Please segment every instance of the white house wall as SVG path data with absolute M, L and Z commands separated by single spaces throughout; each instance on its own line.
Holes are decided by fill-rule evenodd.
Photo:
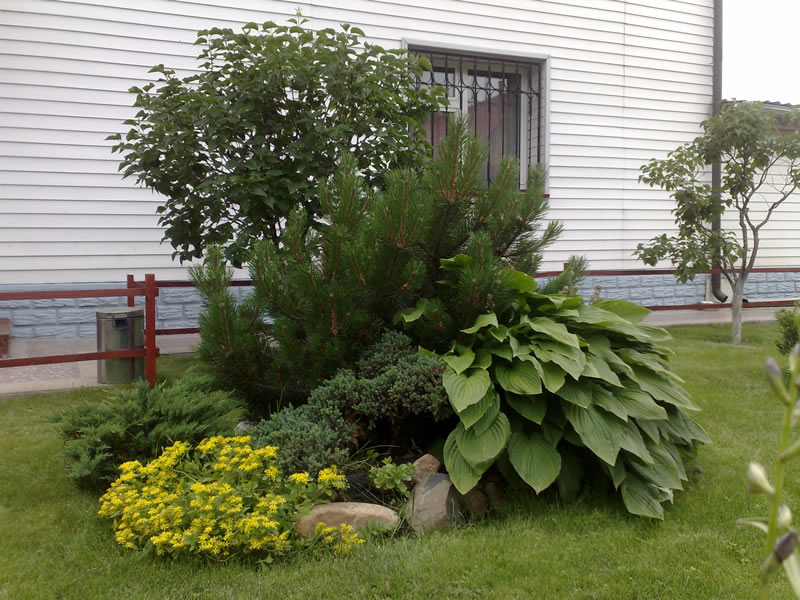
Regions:
M 25 284 L 123 281 L 127 273 L 155 272 L 159 278 L 185 278 L 185 270 L 171 260 L 171 247 L 162 243 L 155 213 L 159 198 L 117 175 L 118 155 L 111 155 L 107 134 L 126 130 L 121 121 L 132 116 L 130 87 L 147 81 L 150 66 L 160 63 L 183 70 L 193 68 L 195 30 L 213 26 L 237 28 L 248 21 L 286 21 L 299 7 L 315 29 L 347 22 L 361 27 L 374 42 L 399 48 L 407 39 L 498 54 L 549 56 L 544 92 L 546 157 L 550 175 L 551 217 L 564 221 L 565 233 L 546 255 L 545 268 L 556 268 L 572 254 L 587 254 L 594 269 L 642 268 L 630 254 L 637 244 L 671 228 L 670 203 L 664 193 L 637 184 L 639 165 L 698 135 L 700 122 L 710 115 L 712 67 L 712 0 L 505 0 L 501 2 L 445 0 L 316 0 L 309 2 L 269 0 L 99 0 L 95 1 L 5 0 L 0 5 L 0 284 Z M 782 259 L 778 246 L 769 257 Z

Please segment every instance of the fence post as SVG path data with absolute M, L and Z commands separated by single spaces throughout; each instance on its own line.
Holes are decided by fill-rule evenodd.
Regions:
M 157 354 L 155 330 L 156 328 L 156 303 L 155 299 L 158 292 L 156 287 L 154 274 L 145 274 L 145 346 L 146 350 L 145 363 L 145 376 L 149 383 L 151 388 L 155 387 L 156 381 L 156 364 Z
M 130 289 L 135 288 L 135 282 L 134 275 L 128 273 L 127 278 L 127 288 Z M 128 296 L 127 301 L 127 307 L 135 307 L 135 298 L 132 296 Z

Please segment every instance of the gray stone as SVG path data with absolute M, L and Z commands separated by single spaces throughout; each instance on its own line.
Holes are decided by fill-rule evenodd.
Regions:
M 254 423 L 244 420 L 235 425 L 234 432 L 238 434 L 247 430 L 253 427 Z
M 464 511 L 474 517 L 478 517 L 479 518 L 485 515 L 489 507 L 489 499 L 482 491 L 477 488 L 474 488 L 461 496 L 460 501 Z
M 297 522 L 296 527 L 302 537 L 313 537 L 318 523 L 323 523 L 329 527 L 336 527 L 343 524 L 351 525 L 356 532 L 371 522 L 389 528 L 396 527 L 400 522 L 400 518 L 395 511 L 381 505 L 358 502 L 333 502 L 335 503 L 317 505 Z
M 59 324 L 88 323 L 96 323 L 96 310 L 89 308 L 63 308 L 58 311 L 58 320 Z
M 412 494 L 406 505 L 406 510 L 411 528 L 417 533 L 448 528 L 455 526 L 460 518 L 460 506 L 458 498 L 458 493 L 449 478 L 446 474 L 435 473 L 413 488 Z
M 159 305 L 157 308 L 157 318 L 160 320 L 183 319 L 183 309 L 181 305 Z
M 31 325 L 52 324 L 56 322 L 56 309 L 47 309 L 45 310 L 18 310 L 13 313 L 12 322 L 15 326 Z
M 415 467 L 414 476 L 415 483 L 418 484 L 424 481 L 429 476 L 437 473 L 441 465 L 441 462 L 430 454 L 426 454 L 415 460 L 413 466 Z

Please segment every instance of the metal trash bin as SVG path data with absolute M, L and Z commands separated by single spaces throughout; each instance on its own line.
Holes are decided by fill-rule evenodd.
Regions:
M 144 348 L 144 309 L 135 307 L 110 307 L 96 311 L 97 331 L 97 351 L 120 350 L 138 348 Z M 112 384 L 127 383 L 144 377 L 145 360 L 143 356 L 132 358 L 97 360 L 97 375 L 99 383 Z

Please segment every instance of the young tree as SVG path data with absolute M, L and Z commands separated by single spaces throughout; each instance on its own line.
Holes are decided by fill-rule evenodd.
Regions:
M 672 151 L 665 159 L 653 159 L 641 168 L 640 181 L 667 190 L 675 202 L 674 214 L 678 232 L 671 236 L 663 234 L 637 246 L 636 255 L 650 266 L 668 258 L 676 268 L 676 277 L 681 282 L 692 281 L 697 273 L 706 271 L 717 264 L 732 288 L 732 342 L 741 344 L 741 312 L 745 283 L 756 262 L 762 230 L 774 213 L 800 185 L 800 110 L 781 115 L 765 109 L 761 103 L 733 101 L 725 104 L 719 114 L 703 123 L 704 134 Z M 718 160 L 722 165 L 720 189 L 713 189 L 706 176 L 707 171 Z M 712 222 L 727 212 L 734 216 L 738 226 L 731 230 L 712 228 Z
M 305 21 L 297 17 L 289 26 L 245 24 L 242 33 L 216 28 L 199 32 L 196 44 L 202 45 L 200 72 L 181 78 L 161 64 L 150 70 L 161 75 L 157 82 L 130 89 L 136 96 L 134 106 L 140 109 L 134 118 L 124 122 L 132 127 L 124 137 L 118 133 L 108 138 L 119 141 L 112 149 L 123 154 L 120 171 L 166 197 L 158 210 L 165 233 L 180 260 L 199 258 L 210 245 L 224 246 L 226 258 L 238 267 L 255 241 L 265 239 L 278 240 L 286 217 L 298 205 L 313 219 L 318 208 L 317 185 L 334 172 L 340 154 L 352 154 L 358 168 L 374 185 L 387 168 L 418 165 L 427 143 L 420 134 L 422 117 L 440 106 L 443 90 L 415 85 L 416 78 L 430 65 L 426 58 L 409 56 L 402 50 L 388 50 L 361 40 L 362 30 L 351 26 L 315 31 L 303 27 Z

